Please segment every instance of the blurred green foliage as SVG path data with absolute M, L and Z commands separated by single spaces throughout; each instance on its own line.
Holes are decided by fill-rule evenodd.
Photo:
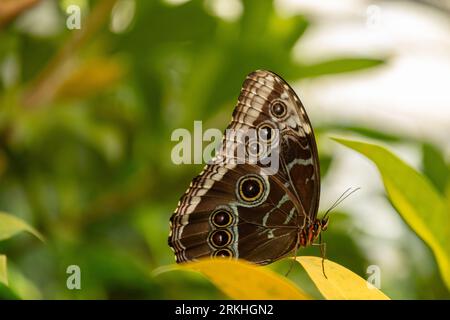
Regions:
M 8 257 L 9 287 L 0 285 L 0 298 L 94 298 L 98 299 L 121 298 L 167 299 L 172 298 L 223 298 L 222 294 L 202 277 L 194 274 L 167 273 L 153 278 L 151 270 L 173 262 L 173 255 L 167 244 L 169 218 L 190 180 L 201 170 L 199 165 L 175 166 L 170 159 L 170 134 L 175 128 L 184 127 L 191 130 L 194 120 L 203 120 L 203 126 L 225 129 L 245 75 L 256 69 L 274 70 L 290 81 L 376 67 L 385 61 L 379 57 L 339 57 L 312 65 L 293 59 L 292 49 L 311 24 L 307 16 L 281 17 L 271 1 L 244 0 L 242 16 L 230 22 L 211 13 L 202 1 L 189 1 L 178 6 L 159 1 L 137 1 L 131 25 L 120 32 L 111 32 L 109 27 L 114 0 L 83 1 L 82 30 L 68 30 L 65 26 L 65 8 L 71 1 L 42 0 L 46 6 L 34 23 L 52 18 L 58 22 L 55 30 L 39 34 L 17 22 L 34 9 L 18 8 L 17 17 L 3 20 L 0 26 L 0 63 L 2 72 L 0 94 L 0 210 L 22 218 L 46 236 L 45 244 L 24 233 L 0 243 L 0 252 Z M 325 238 L 328 244 L 328 257 L 364 277 L 370 258 L 358 243 L 367 236 L 352 225 L 352 217 L 343 212 L 334 214 Z M 430 272 L 425 273 L 412 262 L 405 267 L 406 278 L 387 277 L 383 289 L 391 298 L 448 298 L 449 294 L 442 283 L 431 253 L 427 251 Z M 375 131 L 370 128 L 336 123 L 316 128 L 319 146 L 330 130 L 356 133 L 378 139 L 423 145 L 423 170 L 440 191 L 448 193 L 448 170 L 446 178 L 440 172 L 448 167 L 438 148 L 426 143 Z M 72 264 L 79 265 L 82 271 L 82 290 L 68 290 L 66 268 Z M 296 266 L 289 277 L 309 287 L 311 295 L 320 296 L 302 269 Z M 333 155 L 321 150 L 322 175 L 333 169 Z M 285 260 L 271 266 L 278 272 L 285 273 L 289 266 Z M 317 248 L 307 248 L 303 254 L 319 255 Z M 406 245 L 399 254 L 408 257 L 410 248 Z

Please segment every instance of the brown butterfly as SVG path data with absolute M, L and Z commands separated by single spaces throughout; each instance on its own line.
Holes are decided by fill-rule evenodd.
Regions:
M 222 145 L 213 161 L 194 179 L 185 194 L 181 197 L 178 206 L 170 220 L 169 246 L 173 249 L 177 263 L 195 260 L 205 257 L 225 257 L 244 259 L 260 265 L 264 265 L 296 252 L 298 248 L 311 245 L 328 226 L 328 218 L 317 219 L 320 191 L 320 172 L 318 154 L 313 130 L 303 105 L 294 91 L 281 77 L 270 71 L 259 70 L 249 74 L 243 84 L 237 105 L 234 110 L 232 120 L 227 129 L 240 132 L 255 131 L 263 142 L 269 142 L 269 148 L 260 147 L 247 139 L 230 139 L 229 135 L 224 136 Z M 242 158 L 236 153 L 240 146 L 248 155 L 264 153 L 258 161 L 238 162 Z M 276 150 L 279 163 L 275 172 L 263 161 Z

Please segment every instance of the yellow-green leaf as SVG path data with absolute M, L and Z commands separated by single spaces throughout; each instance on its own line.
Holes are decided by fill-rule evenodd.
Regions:
M 396 209 L 402 217 L 417 234 L 420 237 L 427 243 L 432 250 L 435 256 L 442 276 L 448 288 L 450 288 L 450 225 L 448 222 L 450 218 L 450 209 L 446 201 L 437 191 L 429 181 L 428 179 L 388 150 L 380 146 L 373 144 L 342 139 L 334 139 L 338 142 L 359 152 L 367 157 L 375 163 L 382 177 L 386 191 L 391 201 Z
M 386 300 L 390 298 L 376 288 L 369 284 L 366 280 L 344 267 L 336 263 L 329 260 L 325 260 L 325 273 L 327 277 L 324 276 L 322 268 L 322 258 L 309 256 L 302 256 L 295 259 L 301 264 L 324 297 L 329 300 L 355 300 L 359 299 L 366 300 Z
M 3 285 L 8 285 L 7 271 L 7 267 L 6 262 L 7 264 L 7 259 L 5 255 L 0 255 L 0 283 L 5 284 Z
M 292 300 L 295 299 L 311 299 L 308 295 L 303 292 L 287 279 L 266 268 L 253 265 L 247 262 L 241 260 L 213 259 L 209 259 L 185 264 L 181 268 L 200 272 L 225 293 L 229 297 L 233 299 L 248 300 L 258 299 L 259 300 L 286 299 Z
M 5 213 L 0 212 L 0 241 L 7 239 L 13 236 L 22 231 L 26 231 L 34 235 L 43 242 L 44 240 L 43 236 L 36 230 L 25 222 L 19 218 Z

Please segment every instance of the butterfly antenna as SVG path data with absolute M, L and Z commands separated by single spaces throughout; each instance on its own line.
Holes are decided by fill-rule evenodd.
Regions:
M 328 216 L 330 212 L 336 208 L 338 206 L 346 199 L 351 195 L 362 188 L 359 187 L 355 188 L 354 189 L 350 187 L 351 188 L 346 189 L 342 194 L 331 206 L 331 207 L 327 210 L 322 219 L 324 219 Z

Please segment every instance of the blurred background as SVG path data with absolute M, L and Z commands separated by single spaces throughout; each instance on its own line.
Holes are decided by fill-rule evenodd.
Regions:
M 0 253 L 7 254 L 10 287 L 0 290 L 0 298 L 47 299 L 133 299 L 170 299 L 225 298 L 219 291 L 199 275 L 177 271 L 154 276 L 152 270 L 175 262 L 167 243 L 168 221 L 180 197 L 203 165 L 174 165 L 171 161 L 171 132 L 178 127 L 193 130 L 193 120 L 203 120 L 203 128 L 226 128 L 245 76 L 255 69 L 272 69 L 291 83 L 304 103 L 314 126 L 319 146 L 323 181 L 321 211 L 325 211 L 347 187 L 362 187 L 360 191 L 348 199 L 331 216 L 330 227 L 324 236 L 328 257 L 367 279 L 367 266 L 376 265 L 381 268 L 381 289 L 393 299 L 450 299 L 450 294 L 443 284 L 431 251 L 404 223 L 386 198 L 379 174 L 370 161 L 328 139 L 335 135 L 372 139 L 386 145 L 407 162 L 426 174 L 440 192 L 445 193 L 449 185 L 450 127 L 450 1 L 278 0 L 141 1 L 137 0 L 0 0 L 0 210 L 24 219 L 46 236 L 45 244 L 25 233 L 0 243 Z M 67 290 L 66 267 L 79 264 L 82 274 L 82 290 Z M 301 268 L 296 266 L 288 276 L 315 297 L 321 297 Z M 69 20 L 74 5 L 81 10 L 80 29 L 73 29 Z M 269 266 L 284 275 L 290 263 L 282 261 Z M 300 251 L 306 255 L 321 255 L 317 247 Z

